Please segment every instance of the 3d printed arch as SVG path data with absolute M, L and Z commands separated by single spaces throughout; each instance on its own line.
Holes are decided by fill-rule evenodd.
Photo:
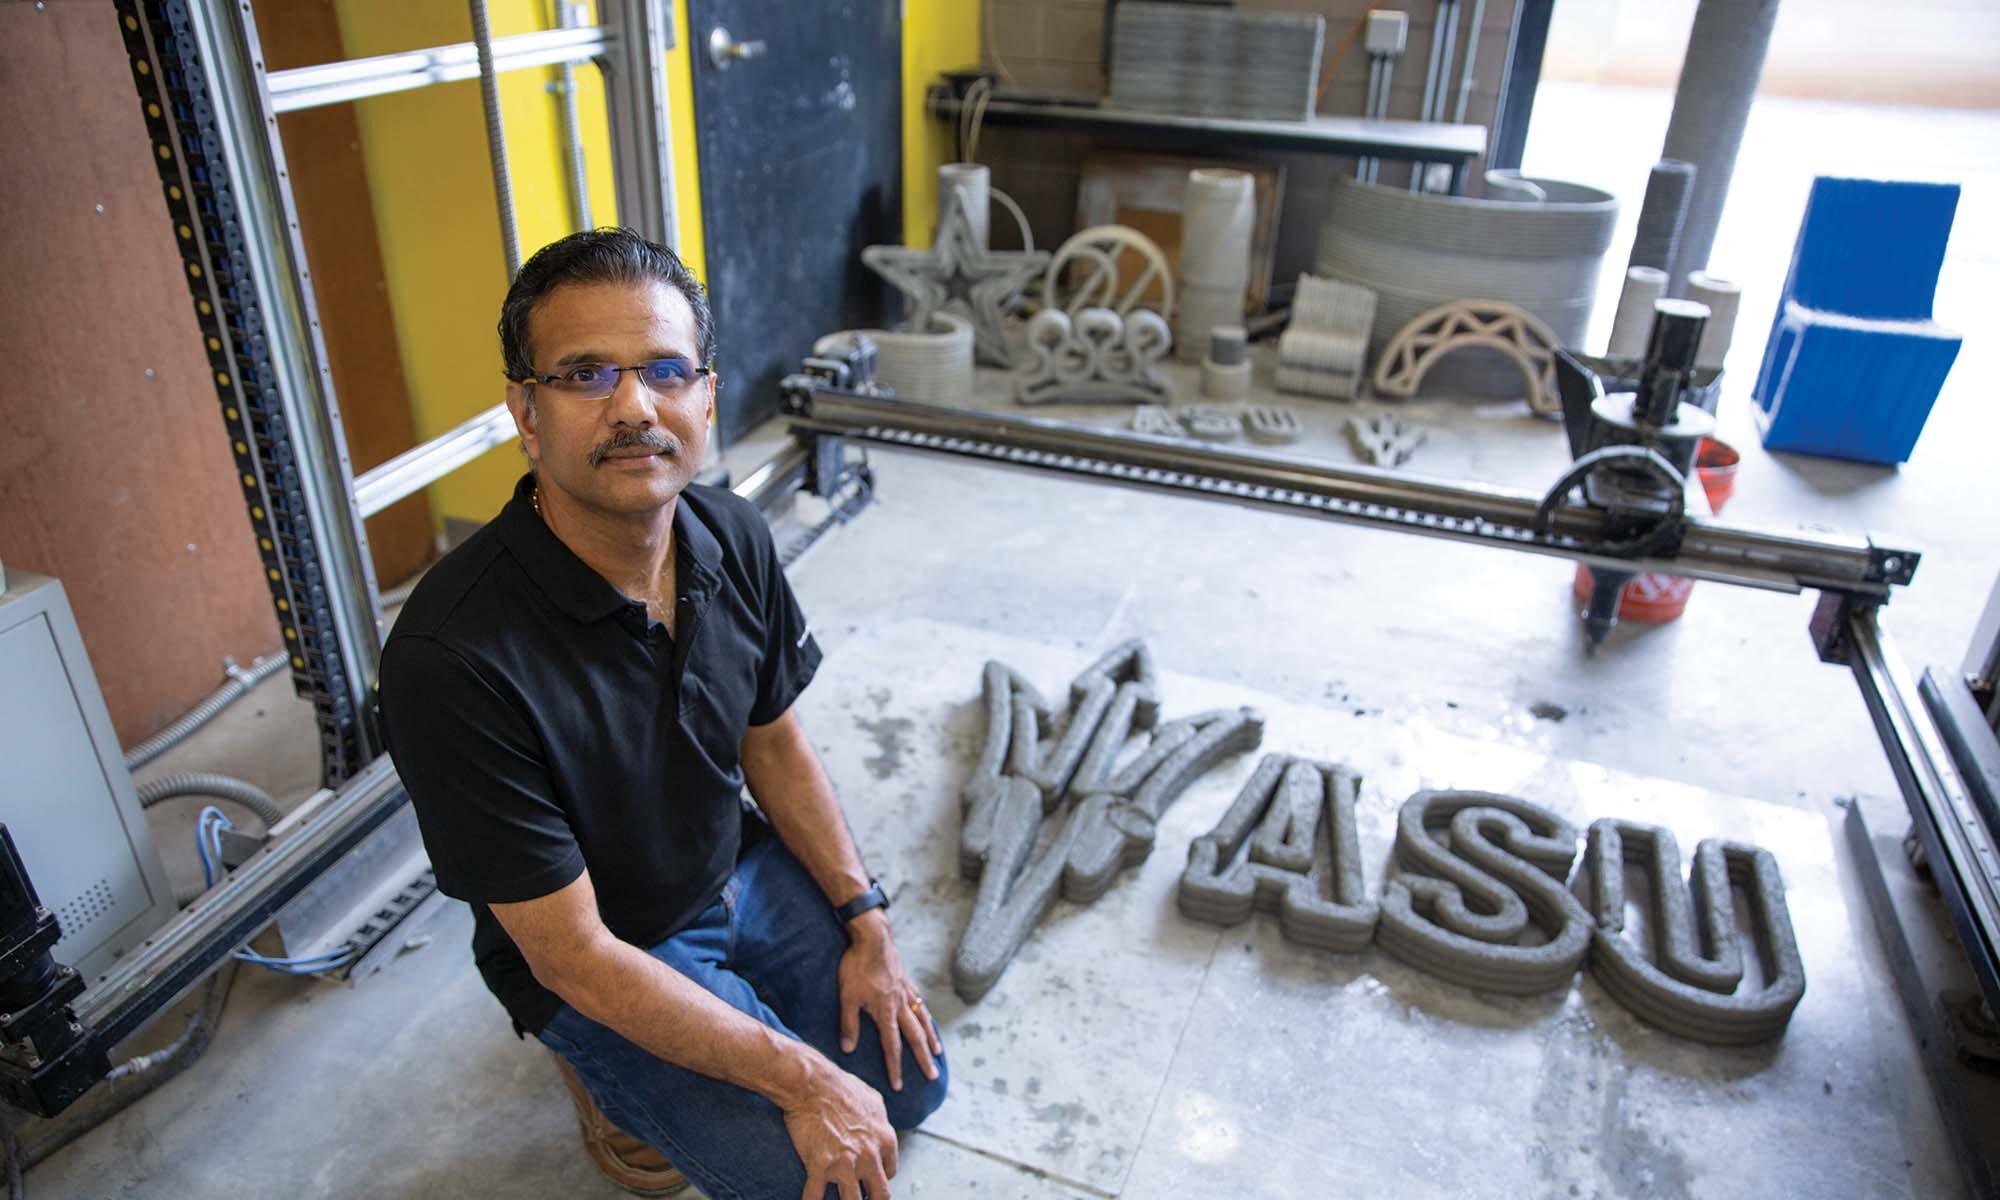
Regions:
M 1547 326 L 1522 308 L 1500 301 L 1474 299 L 1450 302 L 1425 311 L 1397 332 L 1378 358 L 1373 385 L 1378 396 L 1413 397 L 1426 374 L 1441 357 L 1466 346 L 1481 346 L 1501 352 L 1521 369 L 1529 405 L 1537 414 L 1550 415 L 1560 410 L 1554 375 L 1555 338 Z

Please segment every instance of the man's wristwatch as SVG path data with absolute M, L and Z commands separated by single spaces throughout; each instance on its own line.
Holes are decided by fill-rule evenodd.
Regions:
M 843 923 L 850 922 L 865 913 L 879 908 L 886 909 L 889 904 L 889 900 L 877 880 L 871 878 L 867 889 L 854 898 L 836 908 L 836 912 Z

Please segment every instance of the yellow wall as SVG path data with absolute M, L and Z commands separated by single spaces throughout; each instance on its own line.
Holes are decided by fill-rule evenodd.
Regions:
M 508 283 L 476 80 L 361 100 L 356 105 L 389 291 L 419 440 L 435 438 L 505 398 L 495 321 Z M 905 232 L 910 245 L 928 245 L 936 216 L 935 168 L 953 156 L 952 127 L 923 113 L 923 91 L 939 72 L 979 62 L 979 0 L 906 0 L 903 36 Z M 571 231 L 572 220 L 560 139 L 560 109 L 548 87 L 559 75 L 554 67 L 503 74 L 501 93 L 522 258 Z M 335 0 L 345 56 L 355 58 L 471 40 L 468 10 L 455 0 Z M 680 254 L 698 277 L 705 277 L 687 4 L 673 0 L 674 44 L 666 64 L 673 145 L 676 222 Z M 510 444 L 462 468 L 429 488 L 434 517 L 483 521 L 499 510 L 523 467 L 519 450 Z M 617 223 L 601 75 L 588 66 L 577 68 L 580 116 L 595 224 Z M 495 38 L 545 28 L 552 17 L 549 0 L 490 0 L 490 21 Z
M 496 324 L 507 276 L 477 80 L 361 100 L 356 104 L 390 296 L 419 440 L 433 439 L 505 398 Z M 573 229 L 561 143 L 559 99 L 549 88 L 560 73 L 553 67 L 505 73 L 500 87 L 522 259 Z M 466 5 L 445 0 L 335 0 L 345 55 L 354 58 L 471 40 Z M 676 3 L 676 48 L 669 53 L 669 91 L 676 148 L 676 199 L 683 254 L 698 276 L 703 269 L 684 3 Z M 512 445 L 496 449 L 430 487 L 435 516 L 483 521 L 499 510 L 523 467 L 519 450 Z M 616 224 L 618 218 L 601 74 L 583 65 L 575 73 L 594 224 Z M 497 37 L 548 28 L 552 14 L 548 0 L 491 0 L 491 32 Z
M 980 58 L 980 0 L 906 0 L 903 33 L 903 162 L 905 242 L 912 246 L 929 246 L 937 215 L 936 168 L 954 158 L 954 135 L 952 123 L 926 115 L 923 103 L 925 91 L 942 71 L 978 65 Z

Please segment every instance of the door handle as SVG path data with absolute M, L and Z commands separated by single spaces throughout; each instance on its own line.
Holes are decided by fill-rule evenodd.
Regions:
M 707 41 L 708 56 L 713 66 L 719 69 L 726 69 L 733 60 L 761 57 L 766 52 L 766 44 L 763 40 L 735 41 L 725 27 L 718 26 L 712 29 Z

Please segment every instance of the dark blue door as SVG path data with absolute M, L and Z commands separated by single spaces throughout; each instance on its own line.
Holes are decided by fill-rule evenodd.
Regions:
M 836 329 L 880 324 L 884 290 L 858 259 L 862 246 L 901 240 L 901 21 L 899 0 L 801 3 L 797 0 L 687 0 L 707 270 L 719 340 L 719 424 L 725 446 L 779 409 L 778 379 L 795 369 L 817 336 Z

